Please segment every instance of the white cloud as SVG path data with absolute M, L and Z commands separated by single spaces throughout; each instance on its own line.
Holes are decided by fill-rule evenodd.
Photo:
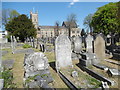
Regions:
M 70 3 L 69 7 L 71 7 L 73 5 L 75 5 L 73 4 L 80 1 L 78 0 L 74 0 Z

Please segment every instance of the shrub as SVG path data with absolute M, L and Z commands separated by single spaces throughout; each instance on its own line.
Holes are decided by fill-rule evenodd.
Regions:
M 2 73 L 2 77 L 4 80 L 4 88 L 15 88 L 16 86 L 13 82 L 13 75 L 11 71 L 9 70 L 4 70 Z
M 25 44 L 24 43 L 23 48 L 31 48 L 31 46 L 27 44 Z

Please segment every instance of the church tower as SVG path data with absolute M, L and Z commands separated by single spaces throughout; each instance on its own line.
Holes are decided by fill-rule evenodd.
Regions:
M 35 13 L 31 11 L 30 14 L 30 18 L 32 21 L 36 29 L 38 29 L 38 12 L 35 12 Z

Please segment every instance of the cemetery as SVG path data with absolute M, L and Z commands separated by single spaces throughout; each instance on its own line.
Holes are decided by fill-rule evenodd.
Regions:
M 3 10 L 4 14 L 7 12 L 9 17 L 5 19 L 3 25 L 7 34 L 3 31 L 0 32 L 0 90 L 5 89 L 15 89 L 19 88 L 28 89 L 48 89 L 52 90 L 63 89 L 70 89 L 76 90 L 83 89 L 98 89 L 102 90 L 111 89 L 117 89 L 119 90 L 120 86 L 120 30 L 119 32 L 120 17 L 116 17 L 120 8 L 120 2 L 114 3 L 108 3 L 101 7 L 97 8 L 97 10 L 94 14 L 90 14 L 84 19 L 83 24 L 87 28 L 81 29 L 77 23 L 76 14 L 70 14 L 65 22 L 64 20 L 60 27 L 59 21 L 56 21 L 54 26 L 45 26 L 39 25 L 38 12 L 30 11 L 30 20 L 27 15 L 23 14 L 20 15 L 16 10 L 9 10 L 9 12 Z M 73 1 L 68 8 L 72 8 L 74 4 L 79 1 Z M 48 16 L 51 20 L 52 21 L 52 17 Z M 112 12 L 111 8 L 114 8 Z M 37 7 L 37 2 L 36 5 Z M 46 11 L 47 13 L 47 8 Z
M 72 39 L 70 40 L 66 35 L 62 34 L 57 37 L 54 42 L 56 44 L 51 43 L 34 40 L 26 40 L 25 43 L 19 43 L 15 40 L 16 38 L 11 36 L 11 45 L 9 44 L 4 46 L 4 43 L 2 44 L 4 48 L 1 50 L 2 54 L 2 66 L 1 70 L 8 70 L 12 71 L 14 80 L 13 79 L 13 83 L 16 87 L 33 88 L 58 88 L 58 86 L 65 88 L 72 88 L 76 89 L 81 88 L 118 88 L 119 84 L 118 80 L 120 76 L 119 63 L 119 58 L 116 60 L 106 57 L 106 53 L 105 52 L 106 48 L 105 45 L 105 41 L 102 35 L 100 34 L 95 36 L 91 36 L 89 33 L 85 38 L 83 42 L 81 37 L 77 36 Z M 85 45 L 85 49 L 84 50 L 83 45 Z M 59 82 L 61 83 L 57 83 L 57 79 Z M 19 72 L 18 76 L 16 73 L 18 73 Z M 27 43 L 27 46 L 23 46 L 26 45 Z

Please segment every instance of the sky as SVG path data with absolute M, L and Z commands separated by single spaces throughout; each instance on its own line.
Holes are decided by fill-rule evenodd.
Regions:
M 26 14 L 29 18 L 30 16 L 30 11 L 38 11 L 39 17 L 38 15 L 39 21 L 39 25 L 43 25 L 54 26 L 56 21 L 59 21 L 61 25 L 62 23 L 62 22 L 67 20 L 67 16 L 71 14 L 72 13 L 76 14 L 77 18 L 77 23 L 81 29 L 84 28 L 85 28 L 83 24 L 84 18 L 89 14 L 94 14 L 97 10 L 97 8 L 109 3 L 110 2 L 77 2 L 77 0 L 73 0 L 72 2 L 2 2 L 2 9 L 13 9 L 17 11 L 17 12 L 21 14 Z

